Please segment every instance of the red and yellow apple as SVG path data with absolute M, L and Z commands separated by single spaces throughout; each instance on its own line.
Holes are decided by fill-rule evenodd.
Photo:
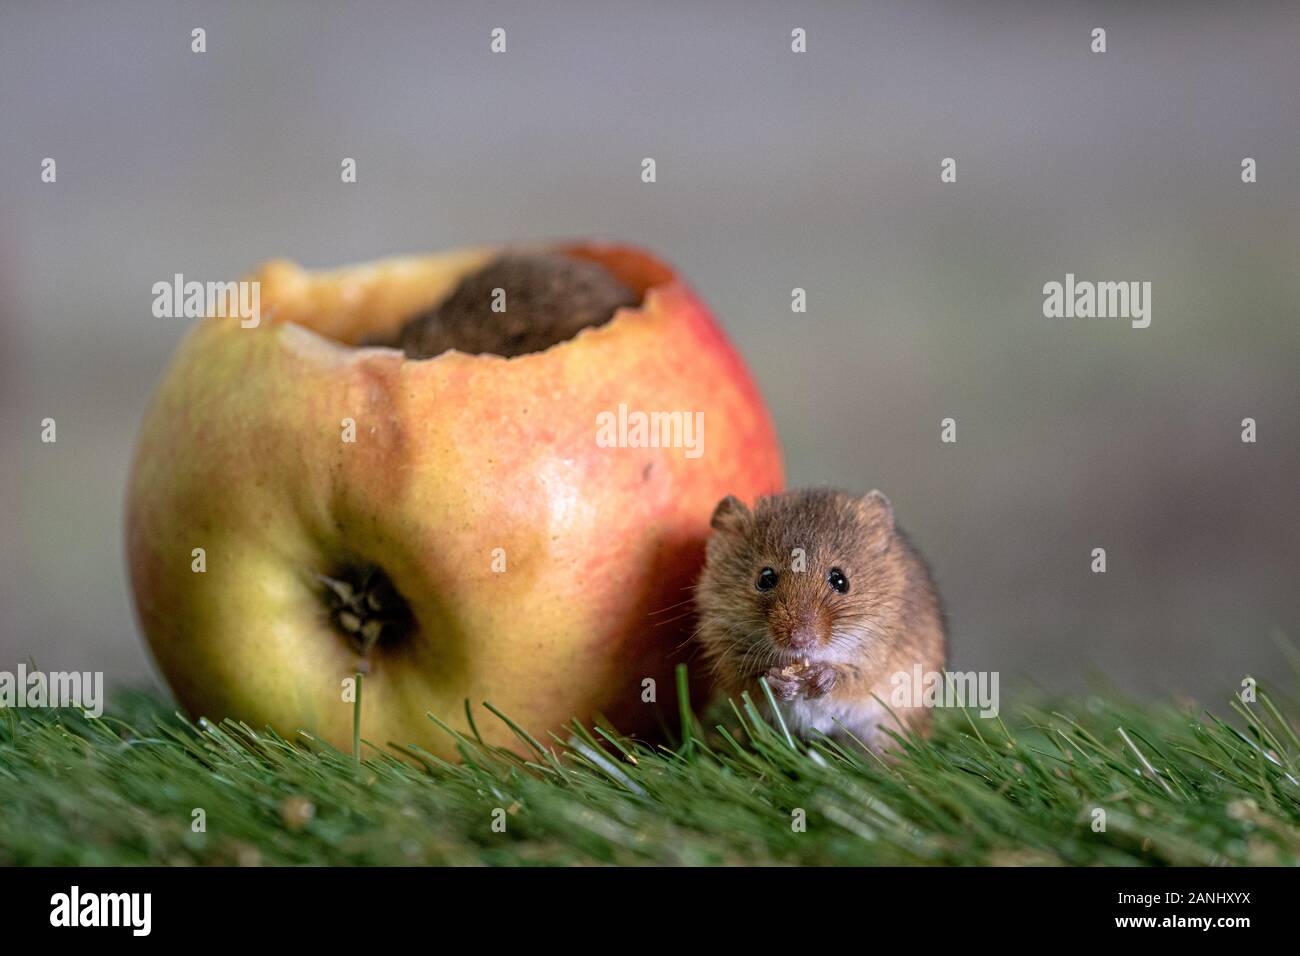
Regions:
M 675 708 L 672 668 L 689 655 L 691 587 L 700 571 L 712 508 L 727 493 L 747 500 L 781 489 L 782 463 L 773 424 L 745 367 L 704 304 L 667 266 L 644 252 L 617 246 L 565 246 L 562 251 L 600 262 L 641 295 L 641 304 L 544 351 L 510 358 L 455 352 L 417 361 L 394 349 L 358 344 L 394 336 L 407 319 L 434 305 L 499 249 L 394 259 L 322 273 L 277 260 L 259 269 L 262 322 L 253 328 L 235 318 L 207 317 L 183 341 L 143 423 L 128 493 L 128 555 L 138 616 L 158 665 L 184 708 L 194 716 L 231 717 L 291 734 L 301 729 L 342 747 L 350 743 L 353 715 L 342 681 L 365 668 L 361 732 L 375 744 L 415 744 L 447 757 L 454 744 L 425 714 L 467 730 L 463 702 L 490 702 L 535 736 L 602 713 L 624 732 L 649 732 L 659 724 L 655 708 Z M 321 577 L 366 564 L 380 567 L 409 606 L 413 626 L 396 638 L 381 637 L 364 659 L 331 620 Z M 704 414 L 701 454 L 678 447 L 612 447 L 597 441 L 598 419 L 620 408 Z M 490 743 L 517 745 L 505 724 L 478 710 L 477 728 Z M 657 703 L 646 702 L 646 679 L 655 679 Z

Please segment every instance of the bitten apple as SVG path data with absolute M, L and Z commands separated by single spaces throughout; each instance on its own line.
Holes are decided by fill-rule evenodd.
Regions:
M 186 711 L 213 719 L 232 717 L 290 734 L 302 729 L 341 747 L 351 744 L 352 709 L 341 693 L 346 677 L 366 671 L 361 732 L 374 744 L 416 744 L 441 756 L 454 756 L 453 742 L 425 714 L 467 731 L 465 700 L 476 709 L 478 731 L 491 743 L 517 745 L 508 727 L 477 707 L 488 701 L 537 737 L 601 713 L 626 733 L 650 732 L 676 706 L 671 670 L 689 655 L 691 588 L 700 570 L 713 507 L 727 493 L 749 500 L 782 488 L 782 463 L 772 421 L 746 368 L 703 303 L 664 263 L 631 247 L 582 245 L 561 249 L 602 264 L 640 295 L 640 304 L 547 350 L 507 358 L 450 351 L 424 360 L 359 342 L 394 339 L 404 321 L 439 302 L 500 249 L 411 257 L 313 274 L 283 260 L 269 263 L 251 278 L 260 283 L 261 321 L 253 328 L 229 318 L 205 318 L 183 342 L 143 424 L 128 493 L 127 548 L 138 615 L 156 661 Z M 600 425 L 639 414 L 660 424 L 678 413 L 701 425 L 697 454 L 671 437 L 673 429 L 604 429 Z

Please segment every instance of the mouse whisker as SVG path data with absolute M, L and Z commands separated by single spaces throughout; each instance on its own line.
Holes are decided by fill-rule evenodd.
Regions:
M 661 627 L 673 624 L 689 618 L 695 613 L 694 610 L 689 610 L 674 617 L 659 621 L 654 624 L 655 627 Z
M 683 600 L 654 611 L 648 612 L 652 616 L 659 615 L 691 603 L 693 602 L 693 598 L 687 598 Z

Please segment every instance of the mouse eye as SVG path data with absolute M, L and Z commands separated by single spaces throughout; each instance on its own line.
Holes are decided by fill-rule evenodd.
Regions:
M 847 593 L 849 589 L 849 584 L 848 580 L 839 568 L 832 568 L 827 575 L 827 581 L 832 589 L 841 594 Z
M 769 591 L 776 587 L 778 578 L 777 572 L 770 567 L 764 567 L 758 575 L 755 585 L 758 591 Z

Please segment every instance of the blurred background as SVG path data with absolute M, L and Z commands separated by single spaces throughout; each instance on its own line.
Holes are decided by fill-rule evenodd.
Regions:
M 42 669 L 104 669 L 112 684 L 159 682 L 134 623 L 123 556 L 122 498 L 138 422 L 188 322 L 150 314 L 156 280 L 237 278 L 264 258 L 285 256 L 314 268 L 486 242 L 583 237 L 629 239 L 670 259 L 714 307 L 765 391 L 785 445 L 791 482 L 883 489 L 936 568 L 952 616 L 954 664 L 1070 689 L 1097 672 L 1129 691 L 1182 691 L 1218 702 L 1248 673 L 1292 681 L 1279 640 L 1300 638 L 1300 262 L 1300 7 L 1124 4 L 1051 10 L 1038 3 L 490 3 L 297 2 L 204 4 L 157 0 L 134 3 L 5 3 L 0 14 L 0 386 L 3 414 L 0 514 L 0 670 L 32 656 Z M 1070 272 L 1082 279 L 1153 283 L 1152 322 L 1044 318 L 1042 286 Z M 507 29 L 507 54 L 489 53 L 491 28 Z M 357 159 L 357 184 L 340 183 L 342 157 Z M 1108 573 L 1090 573 L 1092 548 L 1107 549 Z M 1242 157 L 1257 159 L 1259 182 L 1241 183 Z M 1240 441 L 1242 418 L 1258 420 L 1258 443 Z M 1107 29 L 1107 53 L 1090 53 L 1092 28 Z M 940 183 L 942 158 L 957 159 L 957 183 Z M 808 313 L 791 314 L 794 286 L 807 289 Z M 40 443 L 44 417 L 57 419 L 58 443 Z M 41 183 L 42 158 L 57 159 L 57 183 Z M 944 417 L 957 420 L 957 443 L 939 442 Z M 806 29 L 808 53 L 791 53 L 791 30 Z M 657 159 L 657 183 L 639 181 L 645 156 Z M 193 28 L 206 30 L 207 53 L 190 52 Z

